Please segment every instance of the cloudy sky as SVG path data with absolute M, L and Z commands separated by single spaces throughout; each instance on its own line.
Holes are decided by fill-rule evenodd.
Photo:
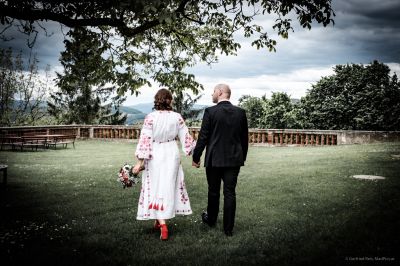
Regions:
M 333 0 L 333 7 L 336 14 L 335 25 L 323 26 L 314 24 L 311 30 L 299 28 L 296 20 L 293 24 L 295 32 L 289 34 L 289 39 L 275 38 L 278 42 L 275 53 L 253 48 L 248 40 L 240 38 L 242 47 L 237 56 L 221 57 L 218 63 L 211 66 L 199 65 L 187 71 L 196 75 L 197 80 L 204 85 L 203 97 L 197 103 L 204 104 L 210 104 L 210 95 L 216 83 L 226 83 L 230 85 L 233 93 L 232 102 L 236 104 L 238 99 L 244 94 L 256 96 L 269 95 L 273 92 L 286 92 L 293 98 L 299 98 L 305 95 L 308 89 L 322 77 L 333 74 L 332 66 L 339 64 L 355 63 L 367 64 L 375 60 L 388 64 L 393 72 L 400 74 L 400 0 Z M 58 25 L 50 25 L 48 32 L 54 34 L 49 37 L 39 35 L 34 48 L 42 66 L 50 64 L 52 68 L 60 70 L 59 58 L 60 52 L 64 49 L 63 38 Z M 150 88 L 142 88 L 140 97 L 129 96 L 125 105 L 131 105 L 152 102 L 152 97 L 159 87 L 155 85 Z M 0 47 L 12 47 L 17 50 L 26 48 L 26 37 L 19 35 L 15 35 L 13 40 L 6 42 L 0 40 Z M 269 33 L 273 35 L 273 30 L 269 29 L 274 17 L 259 17 L 259 22 L 263 24 Z

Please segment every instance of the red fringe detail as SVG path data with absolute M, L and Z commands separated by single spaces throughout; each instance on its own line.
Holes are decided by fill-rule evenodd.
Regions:
M 153 206 L 152 203 L 151 203 L 148 208 L 148 209 L 152 209 Z
M 160 210 L 163 211 L 164 209 L 163 205 L 162 204 Z

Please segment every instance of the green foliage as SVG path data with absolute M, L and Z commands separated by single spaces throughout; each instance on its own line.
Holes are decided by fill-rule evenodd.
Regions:
M 247 95 L 243 96 L 239 99 L 239 106 L 245 109 L 247 114 L 248 122 L 250 128 L 296 128 L 298 125 L 296 118 L 296 107 L 293 103 L 289 96 L 285 93 L 279 92 L 273 92 L 270 100 L 264 96 L 260 98 Z
M 298 117 L 304 128 L 329 129 L 375 130 L 400 130 L 400 85 L 396 75 L 390 76 L 390 70 L 387 65 L 375 61 L 367 66 L 354 64 L 348 65 L 337 65 L 334 69 L 335 73 L 331 76 L 322 78 L 308 93 L 301 101 L 299 108 Z
M 11 48 L 6 50 L 0 49 L 0 125 L 6 126 L 19 125 L 36 125 L 41 124 L 47 113 L 44 104 L 48 90 L 48 79 L 49 67 L 46 68 L 45 77 L 41 76 L 38 71 L 37 59 L 35 54 L 25 68 L 21 52 L 14 56 Z
M 249 127 L 270 128 L 289 128 L 351 130 L 400 130 L 400 84 L 396 75 L 390 76 L 390 70 L 387 65 L 375 61 L 369 65 L 338 65 L 334 67 L 335 74 L 323 78 L 308 91 L 306 96 L 301 98 L 300 102 L 296 103 L 285 93 L 273 93 L 271 99 L 248 96 L 243 96 L 239 101 L 239 105 L 247 111 L 249 123 Z
M 292 128 L 296 125 L 296 121 L 295 116 L 293 111 L 294 107 L 290 98 L 287 93 L 279 92 L 273 92 L 270 100 L 265 99 L 265 103 L 263 106 L 263 115 L 261 119 L 261 123 L 260 123 L 263 128 L 275 128 L 277 129 Z
M 201 122 L 199 118 L 200 113 L 205 109 L 203 108 L 193 108 L 196 103 L 203 95 L 196 96 L 194 97 L 189 94 L 182 91 L 178 93 L 174 92 L 173 96 L 174 96 L 173 106 L 174 110 L 175 111 L 181 114 L 182 116 L 186 121 L 185 121 L 188 126 L 192 126 L 199 122 Z
M 60 91 L 52 94 L 51 99 L 48 103 L 49 107 L 49 112 L 57 119 L 59 123 L 69 124 L 73 123 L 82 124 L 93 124 L 97 123 L 116 124 L 120 124 L 125 122 L 127 116 L 122 116 L 118 109 L 114 114 L 111 107 L 120 105 L 126 98 L 116 96 L 112 97 L 110 103 L 106 104 L 115 88 L 111 86 L 107 87 L 107 83 L 113 82 L 115 78 L 114 72 L 112 71 L 113 65 L 111 58 L 104 58 L 104 53 L 107 48 L 100 40 L 100 34 L 89 31 L 83 28 L 75 28 L 68 33 L 70 39 L 65 41 L 66 51 L 61 54 L 61 62 L 64 68 L 64 74 L 57 73 L 58 84 Z
M 266 101 L 265 97 L 260 98 L 248 95 L 243 95 L 239 100 L 239 106 L 245 110 L 247 115 L 248 124 L 249 128 L 260 128 L 262 127 L 261 122 L 264 112 L 264 108 L 263 108 L 266 103 Z
M 16 84 L 15 84 L 18 80 L 15 71 L 13 71 L 14 67 L 14 63 L 11 49 L 5 50 L 1 49 L 0 52 L 0 88 L 1 92 L 0 97 L 1 95 L 0 104 L 0 114 L 1 118 L 0 123 L 2 125 L 11 125 L 11 113 L 13 109 L 14 96 L 16 89 Z M 20 56 L 15 59 L 15 63 L 19 64 L 18 63 L 20 60 Z
M 41 25 L 37 23 L 44 20 L 56 21 L 70 28 L 84 27 L 97 36 L 99 41 L 107 50 L 113 75 L 112 81 L 116 92 L 121 95 L 128 91 L 135 94 L 139 93 L 138 89 L 144 85 L 150 85 L 150 79 L 172 90 L 179 84 L 183 90 L 190 90 L 196 94 L 203 89 L 202 85 L 196 82 L 193 75 L 186 73 L 186 69 L 199 62 L 214 63 L 220 54 L 235 55 L 241 44 L 233 37 L 239 34 L 251 39 L 252 45 L 258 49 L 265 48 L 271 51 L 275 51 L 276 42 L 263 27 L 255 22 L 256 16 L 271 16 L 276 18 L 275 23 L 272 27 L 282 38 L 288 38 L 289 31 L 293 31 L 291 19 L 285 17 L 290 13 L 295 14 L 300 25 L 305 28 L 311 28 L 312 22 L 322 23 L 325 27 L 332 22 L 333 11 L 331 7 L 331 0 L 315 1 L 269 1 L 265 0 L 245 1 L 232 0 L 216 1 L 171 0 L 167 1 L 155 0 L 132 0 L 112 1 L 108 0 L 56 1 L 41 1 L 24 0 L 20 1 L 0 1 L 0 22 L 7 26 L 15 26 L 30 36 L 29 45 L 33 45 Z M 103 70 L 98 75 L 107 75 Z M 6 38 L 6 31 L 1 37 Z

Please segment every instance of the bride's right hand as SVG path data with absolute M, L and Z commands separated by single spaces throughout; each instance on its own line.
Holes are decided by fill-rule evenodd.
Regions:
M 136 162 L 136 165 L 132 168 L 132 172 L 135 176 L 136 175 L 140 172 L 140 169 L 141 165 L 139 161 L 137 164 Z

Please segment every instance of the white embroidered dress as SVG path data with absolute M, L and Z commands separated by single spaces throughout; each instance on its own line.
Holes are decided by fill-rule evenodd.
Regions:
M 175 214 L 187 215 L 192 213 L 189 199 L 184 180 L 184 175 L 180 159 L 180 154 L 178 146 L 175 140 L 178 136 L 181 143 L 183 152 L 187 155 L 190 155 L 195 145 L 195 142 L 189 133 L 183 119 L 180 114 L 172 111 L 154 111 L 146 116 L 140 136 L 135 154 L 138 158 L 145 159 L 145 169 L 142 174 L 142 185 L 139 199 L 137 217 L 138 220 L 158 219 L 169 219 L 175 217 Z

